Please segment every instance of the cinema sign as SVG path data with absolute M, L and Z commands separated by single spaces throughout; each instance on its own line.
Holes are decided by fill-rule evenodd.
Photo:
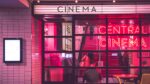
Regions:
M 44 14 L 129 14 L 138 13 L 142 13 L 147 14 L 145 13 L 150 13 L 150 5 L 34 5 L 33 9 L 33 13 L 36 15 L 37 13 L 37 15 Z

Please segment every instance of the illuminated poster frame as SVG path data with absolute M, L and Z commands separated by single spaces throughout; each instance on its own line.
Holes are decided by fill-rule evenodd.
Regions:
M 3 62 L 6 63 L 21 63 L 22 61 L 22 38 L 4 38 L 3 41 Z

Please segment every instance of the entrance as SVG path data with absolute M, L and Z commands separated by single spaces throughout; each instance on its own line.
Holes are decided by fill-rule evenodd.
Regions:
M 44 61 L 43 65 L 44 71 L 43 69 L 44 84 L 81 84 L 91 82 L 91 81 L 97 84 L 101 83 L 102 84 L 113 84 L 118 83 L 117 79 L 113 76 L 116 74 L 135 74 L 138 76 L 142 66 L 142 62 L 146 61 L 146 63 L 148 62 L 145 58 L 149 53 L 150 46 L 149 48 L 149 29 L 148 25 L 150 24 L 146 20 L 142 21 L 143 18 L 132 15 L 90 15 L 77 15 L 67 16 L 65 15 L 60 17 L 53 17 L 48 19 L 44 24 L 44 35 L 43 33 L 44 44 L 43 51 L 44 55 L 43 59 Z M 90 78 L 87 77 L 89 68 L 92 72 L 93 68 L 98 75 L 96 75 Z

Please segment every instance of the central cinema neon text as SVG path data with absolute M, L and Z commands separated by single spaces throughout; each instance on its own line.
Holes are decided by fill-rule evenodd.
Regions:
M 132 25 L 126 26 L 128 25 L 121 25 L 123 26 L 117 25 L 108 25 L 108 34 L 140 34 L 140 29 L 139 26 Z M 106 34 L 106 26 L 102 26 L 102 25 L 98 27 L 99 31 L 99 34 Z M 143 34 L 148 34 L 148 32 L 142 25 L 142 29 L 141 27 L 142 31 L 141 32 Z

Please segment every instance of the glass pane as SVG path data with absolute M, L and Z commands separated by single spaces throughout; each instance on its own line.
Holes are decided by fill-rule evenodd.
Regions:
M 72 53 L 47 53 L 49 54 L 45 54 L 44 61 L 44 66 L 72 66 L 72 61 L 73 63 L 72 59 L 73 55 L 72 57 Z
M 108 34 L 139 34 L 140 30 L 139 26 L 138 21 L 137 19 L 109 19 L 108 22 Z
M 88 67 L 92 66 L 99 67 L 105 67 L 106 65 L 106 53 L 104 52 L 76 52 L 75 54 L 76 62 L 76 66 L 83 67 Z
M 45 38 L 45 51 L 59 51 L 61 50 L 66 51 L 72 51 L 72 38 Z
M 150 34 L 150 20 L 148 19 L 142 19 L 142 34 Z
M 109 66 L 115 66 L 122 67 L 123 66 L 128 67 L 139 66 L 139 54 L 140 56 L 139 52 L 124 52 L 120 50 L 117 51 L 119 52 L 109 52 L 108 55 L 109 62 Z
M 106 23 L 105 19 L 101 20 L 76 20 L 75 25 L 75 30 L 76 28 L 75 33 L 76 34 L 92 34 L 90 35 L 95 34 L 106 34 L 106 26 L 105 21 Z
M 150 58 L 150 52 L 142 52 L 142 73 L 150 73 L 150 60 L 149 62 Z
M 97 68 L 91 67 L 93 68 L 85 68 L 77 69 L 75 70 L 76 74 L 75 72 L 76 76 L 76 82 L 75 80 L 76 83 L 74 84 L 84 84 L 82 83 L 86 84 L 84 83 L 89 84 L 103 84 L 104 83 L 105 84 L 106 82 L 106 70 L 101 68 Z
M 142 58 L 150 58 L 150 52 L 142 52 Z
M 137 79 L 140 74 L 139 73 L 139 68 L 118 68 L 114 69 L 110 69 L 108 70 L 109 76 L 108 81 L 110 82 L 107 84 L 137 84 Z M 128 72 L 125 71 L 128 70 Z
M 76 45 L 75 43 L 75 49 L 78 50 L 105 50 L 106 48 L 106 37 L 104 36 L 77 36 L 75 37 L 75 41 Z
M 149 74 L 150 72 L 150 66 L 143 66 L 142 69 L 141 73 L 142 71 L 142 74 Z
M 59 25 L 56 23 L 45 23 L 44 28 L 44 32 L 45 34 L 43 35 L 48 36 L 56 36 L 60 33 L 57 32 L 58 28 L 57 26 Z
M 72 23 L 70 22 L 63 22 L 62 25 L 62 35 L 65 36 L 72 36 Z
M 66 22 L 60 23 L 53 22 L 49 23 L 45 23 L 44 28 L 44 29 L 45 34 L 43 35 L 48 36 L 72 36 L 72 23 L 70 22 Z
M 150 40 L 150 36 L 142 36 L 141 42 L 142 44 L 142 50 L 150 50 L 150 42 L 149 44 Z
M 44 68 L 44 69 L 45 82 L 63 82 L 64 80 L 64 69 L 62 68 Z
M 108 39 L 108 48 L 111 50 L 119 50 L 117 49 L 126 50 L 139 50 L 140 45 L 138 44 L 140 44 L 140 40 L 138 36 L 109 36 Z

